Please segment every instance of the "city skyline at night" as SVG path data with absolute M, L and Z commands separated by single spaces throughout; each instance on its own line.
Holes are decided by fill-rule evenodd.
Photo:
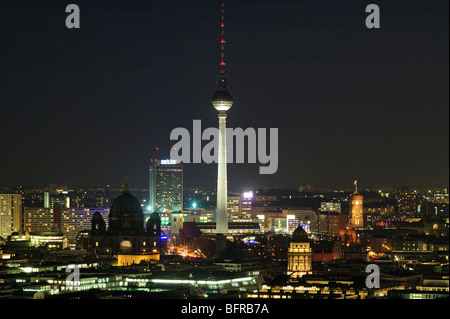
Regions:
M 275 127 L 279 129 L 279 170 L 271 176 L 259 176 L 257 164 L 229 164 L 230 188 L 238 190 L 253 187 L 296 187 L 300 185 L 341 186 L 357 177 L 369 187 L 409 185 L 418 188 L 445 187 L 448 183 L 448 57 L 448 3 L 439 0 L 426 7 L 419 1 L 406 4 L 383 1 L 379 3 L 383 10 L 383 26 L 375 31 L 365 27 L 365 6 L 354 2 L 299 3 L 287 0 L 270 4 L 262 0 L 257 3 L 231 1 L 228 5 L 228 58 L 232 61 L 227 72 L 233 79 L 233 93 L 240 103 L 228 118 L 233 127 Z M 11 186 L 20 184 L 41 186 L 58 183 L 80 186 L 120 185 L 126 175 L 137 187 L 146 187 L 148 179 L 145 172 L 158 146 L 160 157 L 168 158 L 171 145 L 170 131 L 176 127 L 189 127 L 193 120 L 202 120 L 206 128 L 216 125 L 208 98 L 214 89 L 214 77 L 219 50 L 217 21 L 221 16 L 214 1 L 181 2 L 172 7 L 166 4 L 148 4 L 138 1 L 126 6 L 119 1 L 103 5 L 80 1 L 83 26 L 75 31 L 64 27 L 66 12 L 53 1 L 44 1 L 25 10 L 11 2 L 3 4 L 2 30 L 15 30 L 4 34 L 5 47 L 2 54 L 4 118 L 9 118 L 1 127 L 5 149 L 15 156 L 2 156 L 2 185 Z M 214 187 L 215 165 L 185 164 L 186 187 Z
M 0 66 L 1 148 L 0 165 L 0 300 L 112 300 L 143 300 L 145 304 L 122 307 L 130 314 L 156 309 L 167 317 L 256 315 L 272 318 L 305 311 L 326 316 L 326 310 L 336 317 L 336 307 L 320 307 L 334 301 L 358 300 L 371 309 L 370 301 L 417 299 L 448 302 L 449 296 L 449 78 L 448 1 L 382 0 L 370 4 L 358 1 L 236 0 L 207 0 L 162 2 L 111 0 L 64 2 L 53 0 L 4 1 L 0 6 Z M 393 308 L 404 316 L 417 308 L 397 304 Z M 107 318 L 117 307 L 93 307 Z M 378 314 L 394 314 L 383 303 Z M 425 309 L 439 314 L 436 303 Z M 320 301 L 303 307 L 302 301 Z

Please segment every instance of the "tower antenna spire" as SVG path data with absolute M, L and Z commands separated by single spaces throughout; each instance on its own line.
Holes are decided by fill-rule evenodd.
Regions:
M 225 65 L 226 67 L 225 58 L 225 30 L 225 11 L 224 0 L 221 0 L 222 5 L 221 16 L 221 56 L 220 69 L 220 73 L 223 74 L 225 73 Z
M 226 62 L 225 61 L 225 43 L 226 45 L 225 36 L 225 6 L 224 4 L 225 0 L 221 0 L 221 38 L 220 45 L 221 49 L 220 64 L 220 71 L 218 77 L 218 86 L 219 90 L 228 90 L 228 79 L 225 73 Z

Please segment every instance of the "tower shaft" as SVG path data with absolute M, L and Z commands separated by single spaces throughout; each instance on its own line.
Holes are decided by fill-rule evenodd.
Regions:
M 227 164 L 226 137 L 226 121 L 227 117 L 226 113 L 219 113 L 219 138 L 218 161 L 218 170 L 217 191 L 216 234 L 228 234 L 228 223 L 227 200 Z

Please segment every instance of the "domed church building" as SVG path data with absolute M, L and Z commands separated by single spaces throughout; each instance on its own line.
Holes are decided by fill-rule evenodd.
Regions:
M 134 264 L 138 264 L 143 261 L 159 260 L 161 245 L 161 231 L 160 220 L 155 216 L 149 220 L 149 224 L 145 229 L 145 217 L 139 200 L 130 193 L 128 187 L 127 183 L 125 183 L 123 193 L 115 199 L 111 207 L 108 218 L 108 229 L 106 229 L 104 221 L 100 213 L 94 214 L 91 223 L 91 232 L 89 249 L 99 255 L 108 256 L 118 256 L 118 266 L 125 266 Z
M 312 250 L 308 236 L 308 235 L 301 225 L 299 225 L 292 235 L 292 240 L 288 252 L 288 265 L 287 274 L 292 278 L 298 278 L 304 275 L 312 273 Z

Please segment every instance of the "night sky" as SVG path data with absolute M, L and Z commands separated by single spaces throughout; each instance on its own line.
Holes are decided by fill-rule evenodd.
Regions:
M 228 114 L 228 127 L 279 128 L 279 169 L 275 175 L 258 175 L 259 164 L 228 166 L 229 190 L 239 191 L 258 186 L 296 187 L 308 183 L 317 186 L 349 186 L 357 177 L 361 188 L 382 186 L 441 187 L 449 184 L 449 76 L 448 0 L 408 1 L 226 0 L 226 56 L 230 88 L 235 102 Z M 73 187 L 85 186 L 120 185 L 127 175 L 130 187 L 148 187 L 148 165 L 158 145 L 161 155 L 168 157 L 171 146 L 170 133 L 175 127 L 184 127 L 192 132 L 192 120 L 200 119 L 204 128 L 217 126 L 217 113 L 211 104 L 219 68 L 220 0 L 162 1 L 46 1 L 2 0 L 0 4 L 0 93 L 1 121 L 0 186 L 27 185 L 46 186 L 52 183 L 63 183 Z M 215 187 L 217 165 L 186 164 L 184 187 Z M 371 3 L 379 4 L 381 11 L 381 30 L 367 30 L 365 7 Z M 65 6 L 71 3 L 79 4 L 81 12 L 81 29 L 67 29 Z

